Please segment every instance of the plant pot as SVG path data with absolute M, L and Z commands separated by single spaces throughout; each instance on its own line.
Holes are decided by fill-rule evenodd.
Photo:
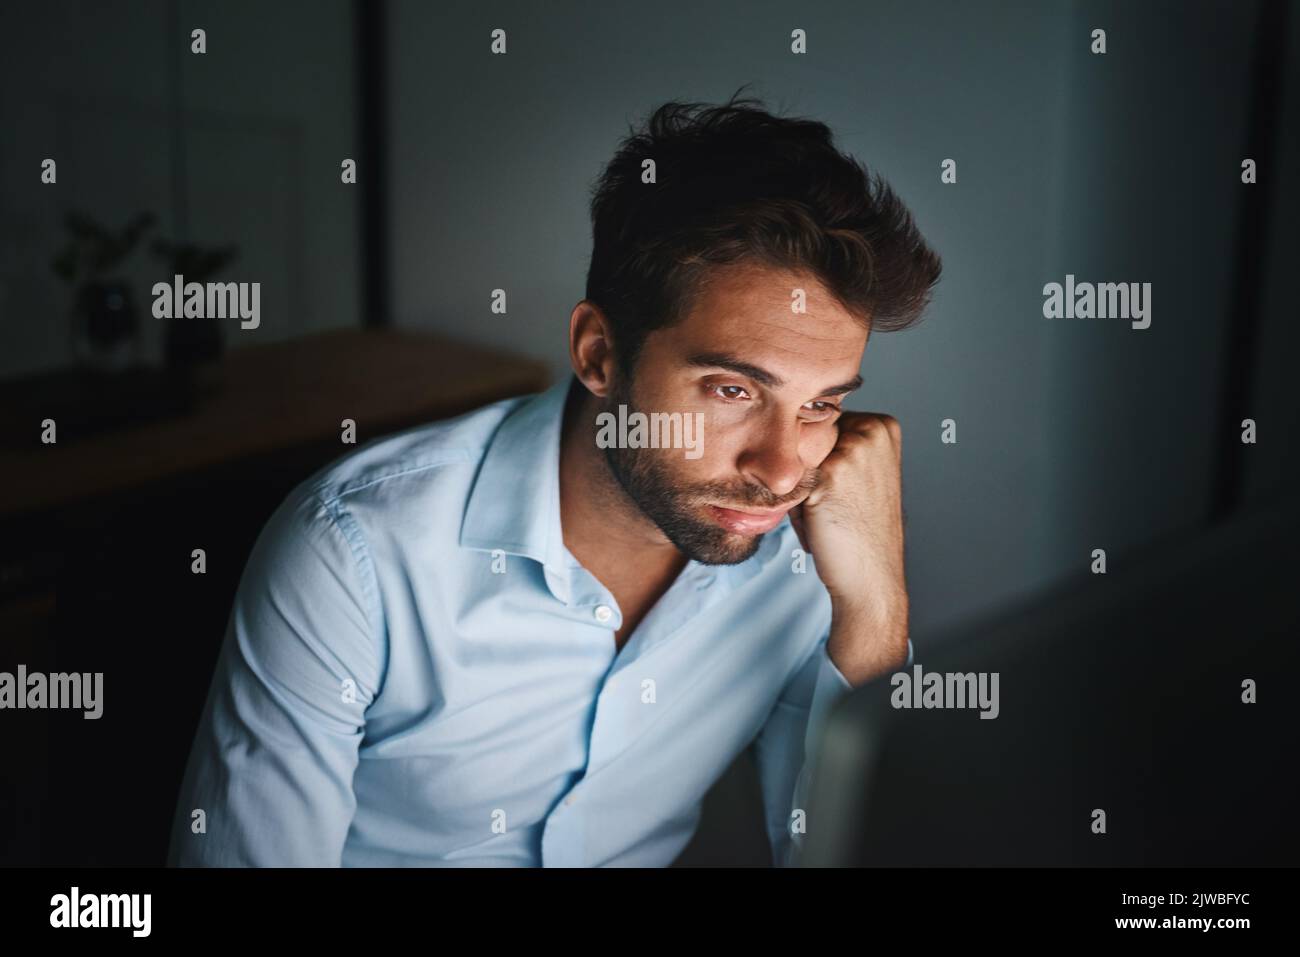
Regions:
M 139 347 L 139 320 L 135 302 L 128 284 L 121 280 L 94 280 L 82 284 L 75 295 L 71 318 L 73 354 L 79 365 L 106 372 L 120 371 L 137 363 Z

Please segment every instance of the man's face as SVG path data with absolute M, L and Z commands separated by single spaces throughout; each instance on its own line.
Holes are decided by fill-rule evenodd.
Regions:
M 763 536 L 817 484 L 817 468 L 836 444 L 840 402 L 855 385 L 868 334 L 866 327 L 834 301 L 812 276 L 745 264 L 716 271 L 682 323 L 650 333 L 636 362 L 634 381 L 618 380 L 601 407 L 617 416 L 620 403 L 631 413 L 682 413 L 701 423 L 703 452 L 690 459 L 683 448 L 605 448 L 612 473 L 643 513 L 689 558 L 711 565 L 742 562 L 756 551 Z M 807 311 L 793 310 L 796 288 L 803 290 Z

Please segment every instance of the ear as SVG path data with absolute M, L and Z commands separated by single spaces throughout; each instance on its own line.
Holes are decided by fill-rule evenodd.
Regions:
M 570 317 L 569 346 L 571 364 L 574 374 L 592 394 L 603 398 L 609 394 L 614 382 L 616 360 L 612 335 L 612 325 L 600 307 L 585 299 L 576 305 Z

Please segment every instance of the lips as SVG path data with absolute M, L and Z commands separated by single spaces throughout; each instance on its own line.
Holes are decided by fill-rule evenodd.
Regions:
M 793 506 L 770 510 L 741 511 L 710 505 L 707 507 L 710 515 L 716 523 L 729 530 L 738 534 L 753 535 L 765 533 L 775 527 Z

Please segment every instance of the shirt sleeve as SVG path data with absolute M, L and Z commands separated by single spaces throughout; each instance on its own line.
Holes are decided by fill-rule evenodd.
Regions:
M 802 846 L 802 838 L 807 825 L 807 792 L 813 770 L 812 765 L 829 710 L 836 701 L 853 687 L 833 663 L 827 651 L 828 632 L 787 684 L 754 742 L 756 763 L 761 785 L 765 819 L 775 867 L 791 867 Z M 913 661 L 913 648 L 909 638 L 905 668 L 910 668 Z
M 375 578 L 358 529 L 347 512 L 311 496 L 291 495 L 267 522 L 244 570 L 180 791 L 172 831 L 168 862 L 172 866 L 337 866 L 356 805 L 352 785 L 367 705 L 373 700 L 381 672 Z

